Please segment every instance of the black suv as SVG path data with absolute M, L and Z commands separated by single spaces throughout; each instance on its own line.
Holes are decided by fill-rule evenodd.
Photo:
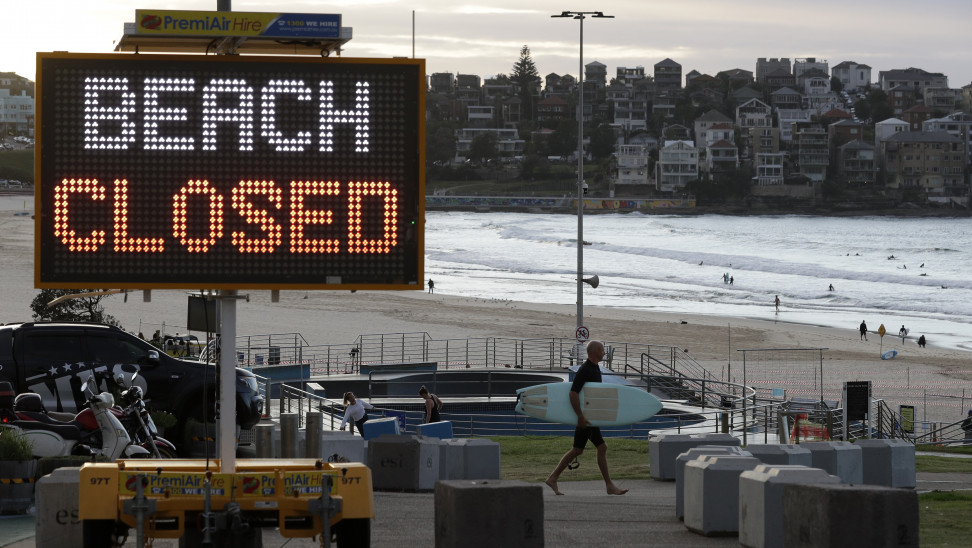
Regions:
M 53 411 L 78 412 L 86 400 L 80 386 L 95 372 L 106 372 L 113 378 L 121 374 L 127 377 L 138 371 L 135 383 L 141 387 L 150 408 L 168 411 L 176 415 L 181 425 L 186 418 L 213 420 L 216 403 L 216 366 L 173 358 L 145 341 L 113 326 L 90 323 L 20 323 L 0 326 L 0 381 L 10 381 L 17 393 L 34 392 L 40 394 L 46 409 Z M 264 398 L 259 392 L 256 379 L 248 370 L 236 368 L 236 404 L 237 424 L 247 429 L 259 421 L 263 411 Z M 101 390 L 109 389 L 102 380 Z

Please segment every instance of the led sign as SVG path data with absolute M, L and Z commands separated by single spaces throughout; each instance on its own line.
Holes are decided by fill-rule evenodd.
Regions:
M 128 288 L 422 289 L 423 274 L 424 156 L 424 60 L 319 59 L 259 57 L 61 54 L 38 54 L 36 237 L 35 284 L 43 288 L 121 287 Z

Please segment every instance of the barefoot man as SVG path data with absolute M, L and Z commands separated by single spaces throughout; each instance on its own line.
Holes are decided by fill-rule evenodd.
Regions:
M 580 404 L 580 392 L 584 384 L 588 382 L 601 382 L 601 374 L 598 364 L 605 355 L 605 350 L 603 344 L 597 341 L 590 341 L 587 346 L 587 354 L 588 358 L 578 370 L 569 393 L 570 402 L 578 418 L 577 426 L 574 435 L 573 447 L 565 453 L 555 469 L 545 482 L 558 495 L 564 495 L 558 488 L 558 480 L 560 475 L 575 458 L 582 454 L 588 441 L 593 443 L 597 451 L 597 464 L 606 485 L 606 490 L 609 495 L 624 495 L 628 490 L 617 487 L 610 478 L 606 456 L 607 446 L 598 427 L 592 427 L 582 412 Z

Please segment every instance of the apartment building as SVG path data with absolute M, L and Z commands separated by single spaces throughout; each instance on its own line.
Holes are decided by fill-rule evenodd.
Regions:
M 844 61 L 834 66 L 831 71 L 831 75 L 839 80 L 845 90 L 852 91 L 860 90 L 870 85 L 871 81 L 871 67 L 864 64 L 859 64 L 853 61 Z
M 595 88 L 596 89 L 604 89 L 607 84 L 607 67 L 602 63 L 594 61 L 585 65 L 584 76 L 585 83 L 590 81 Z
M 12 93 L 10 89 L 0 88 L 0 130 L 21 135 L 33 136 L 34 130 L 34 98 L 28 95 L 25 89 L 16 94 Z
M 807 125 L 810 121 L 813 113 L 810 110 L 796 109 L 777 109 L 776 113 L 780 135 L 780 141 L 787 143 L 792 142 L 794 128 L 794 124 Z
M 493 133 L 496 137 L 497 150 L 501 156 L 509 157 L 522 155 L 525 149 L 525 141 L 519 138 L 517 129 L 513 128 L 474 128 L 466 127 L 457 131 L 456 151 L 457 161 L 462 161 L 466 159 L 470 150 L 473 139 L 477 136 L 486 133 Z
M 803 74 L 812 70 L 818 70 L 829 77 L 829 65 L 827 61 L 822 59 L 819 60 L 814 57 L 810 57 L 806 58 L 798 58 L 794 60 L 793 67 L 793 74 L 795 78 L 800 79 Z
M 922 132 L 945 132 L 962 140 L 964 146 L 966 151 L 966 163 L 972 166 L 972 115 L 962 112 L 957 112 L 948 115 L 942 118 L 931 119 L 923 122 L 922 127 Z
M 648 146 L 641 144 L 624 144 L 619 146 L 616 155 L 617 167 L 616 184 L 625 185 L 648 185 L 650 178 L 650 173 L 648 169 L 650 158 L 650 151 Z
M 780 139 L 781 129 L 777 127 L 768 128 L 751 128 L 750 136 L 756 172 L 754 183 L 762 186 L 784 184 L 784 165 L 786 161 L 787 154 L 780 151 Z
M 659 149 L 659 158 L 656 163 L 655 174 L 656 190 L 665 193 L 676 193 L 682 191 L 688 182 L 699 179 L 699 164 L 698 149 L 688 141 L 669 141 Z
M 942 131 L 930 132 L 907 131 L 894 134 L 882 143 L 884 160 L 885 184 L 890 188 L 921 188 L 928 196 L 929 200 L 945 203 L 957 197 L 965 197 L 967 204 L 968 188 L 965 182 L 966 158 L 965 143 L 959 138 Z
M 654 81 L 658 90 L 676 90 L 681 89 L 682 75 L 682 66 L 678 63 L 669 58 L 667 58 L 654 65 Z
M 791 74 L 791 63 L 789 58 L 757 58 L 755 77 L 757 82 L 766 82 L 768 75 L 777 71 L 781 71 L 787 74 Z
M 713 109 L 706 112 L 697 118 L 694 123 L 694 129 L 695 141 L 697 145 L 702 146 L 710 142 L 725 138 L 721 135 L 711 140 L 707 134 L 709 128 L 718 125 L 731 125 L 733 120 L 716 110 Z
M 797 172 L 814 182 L 821 182 L 825 180 L 829 163 L 829 149 L 827 132 L 824 128 L 816 126 L 799 127 L 793 133 L 793 144 L 796 152 L 795 157 Z
M 776 110 L 785 109 L 802 109 L 802 94 L 794 89 L 788 87 L 784 87 L 770 93 L 770 103 Z
M 853 140 L 839 146 L 837 150 L 836 169 L 838 179 L 843 181 L 847 185 L 860 187 L 876 183 L 876 165 L 875 150 L 873 146 L 860 140 Z
M 880 88 L 886 92 L 901 86 L 912 89 L 922 95 L 927 87 L 948 87 L 948 77 L 941 73 L 931 73 L 919 68 L 910 67 L 906 69 L 897 69 L 885 71 L 879 71 L 879 76 L 878 83 Z

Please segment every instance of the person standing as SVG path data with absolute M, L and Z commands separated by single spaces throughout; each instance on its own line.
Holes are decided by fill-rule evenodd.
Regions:
M 867 327 L 865 321 L 862 321 L 859 327 L 860 334 L 861 340 L 866 341 L 867 341 Z
M 425 423 L 441 422 L 441 420 L 439 411 L 441 410 L 443 403 L 435 394 L 429 392 L 423 384 L 419 390 L 419 395 L 425 399 L 425 406 L 426 410 L 424 420 Z
M 776 295 L 775 300 L 775 308 L 777 312 L 779 311 L 780 303 L 781 302 L 778 295 Z
M 924 348 L 926 344 L 926 340 L 924 335 L 921 335 L 918 340 L 917 342 L 918 346 Z
M 607 459 L 607 446 L 598 427 L 591 426 L 589 420 L 584 416 L 580 404 L 580 393 L 585 383 L 602 381 L 599 365 L 605 354 L 604 345 L 598 341 L 590 341 L 587 346 L 587 359 L 579 368 L 574 378 L 569 394 L 570 403 L 578 419 L 572 448 L 566 452 L 545 482 L 557 495 L 564 495 L 558 488 L 558 479 L 562 473 L 572 461 L 582 454 L 588 441 L 594 445 L 597 452 L 597 464 L 605 483 L 607 494 L 612 495 L 624 495 L 628 490 L 617 487 L 610 478 Z
M 432 279 L 430 278 L 428 281 L 428 291 L 430 294 L 434 293 L 434 283 Z
M 901 338 L 903 344 L 905 341 L 906 337 L 908 333 L 908 330 L 903 324 L 900 329 L 898 334 Z
M 349 391 L 344 394 L 343 403 L 345 407 L 345 413 L 340 426 L 340 430 L 344 431 L 346 424 L 350 423 L 352 434 L 356 427 L 359 433 L 363 437 L 363 424 L 368 420 L 367 409 L 375 409 L 372 405 L 363 400 L 357 399 L 353 393 Z

